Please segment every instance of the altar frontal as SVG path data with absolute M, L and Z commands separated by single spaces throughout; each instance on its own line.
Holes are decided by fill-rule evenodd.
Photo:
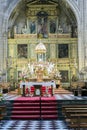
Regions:
M 21 94 L 24 96 L 53 96 L 54 92 L 53 93 L 53 88 L 57 88 L 56 87 L 55 81 L 52 81 L 48 82 L 21 82 L 20 84 Z

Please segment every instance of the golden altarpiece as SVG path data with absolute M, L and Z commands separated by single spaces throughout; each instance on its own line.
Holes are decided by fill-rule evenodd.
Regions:
M 7 80 L 9 81 L 13 79 L 17 81 L 19 81 L 21 77 L 20 76 L 21 73 L 24 69 L 26 74 L 27 73 L 26 66 L 27 66 L 36 62 L 38 57 L 35 50 L 36 47 L 40 41 L 44 44 L 46 48 L 46 52 L 43 56 L 43 58 L 46 57 L 46 61 L 54 64 L 56 72 L 59 71 L 61 75 L 61 79 L 62 83 L 66 86 L 70 83 L 73 76 L 74 75 L 76 75 L 77 71 L 75 65 L 78 65 L 77 48 L 77 41 L 76 34 L 74 38 L 71 35 L 71 31 L 70 24 L 65 23 L 68 19 L 66 15 L 62 16 L 61 10 L 60 9 L 56 3 L 50 3 L 49 1 L 49 4 L 36 4 L 38 3 L 27 4 L 27 5 L 26 9 L 22 12 L 20 16 L 16 21 L 13 27 L 8 33 L 8 61 Z M 36 80 L 33 78 L 37 75 L 30 76 L 32 74 L 28 73 L 27 79 Z M 44 71 L 44 74 L 45 78 L 43 79 L 50 79 L 48 76 L 46 71 Z M 53 76 L 55 77 L 51 77 L 51 79 L 52 80 L 56 80 L 57 83 L 57 76 Z M 67 29 L 65 30 L 64 25 Z M 31 71 L 33 71 L 32 69 L 31 67 Z

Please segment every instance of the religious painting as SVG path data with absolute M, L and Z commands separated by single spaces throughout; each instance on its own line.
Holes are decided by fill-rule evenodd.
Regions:
M 46 13 L 47 12 L 41 11 L 37 14 L 38 19 L 37 26 L 37 37 L 40 38 L 47 38 L 48 36 L 48 31 L 47 24 L 48 16 L 47 18 L 48 14 Z
M 61 82 L 68 82 L 69 80 L 68 75 L 68 71 L 66 70 L 60 70 L 61 78 Z
M 51 20 L 49 26 L 50 24 L 50 33 L 56 33 L 56 22 L 53 20 Z
M 28 44 L 20 44 L 17 46 L 17 50 L 18 58 L 27 58 L 27 52 L 28 54 L 27 50 L 28 52 L 27 45 Z
M 69 49 L 68 44 L 59 44 L 58 47 L 58 57 L 61 58 L 68 58 L 69 56 L 68 52 L 69 54 Z

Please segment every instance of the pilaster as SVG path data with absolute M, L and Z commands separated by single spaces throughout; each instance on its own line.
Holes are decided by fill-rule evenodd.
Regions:
M 83 0 L 84 7 L 83 10 L 84 21 L 83 19 L 84 29 L 83 28 L 84 31 L 84 67 L 87 66 L 87 0 Z

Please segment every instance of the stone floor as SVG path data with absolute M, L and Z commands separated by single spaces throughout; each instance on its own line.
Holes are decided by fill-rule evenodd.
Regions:
M 67 124 L 66 124 L 64 120 L 60 120 L 60 119 L 58 120 L 1 120 L 0 123 L 0 130 L 68 130 Z M 80 96 L 75 96 L 72 94 L 56 94 L 54 95 L 57 100 L 63 100 L 63 101 L 67 100 L 70 101 L 68 100 L 72 101 L 74 100 L 77 101 L 81 101 L 79 100 L 83 101 L 83 100 L 87 101 L 87 96 L 82 96 L 84 97 Z M 21 97 L 21 95 L 11 94 L 4 94 L 3 97 L 5 100 L 14 100 L 19 97 Z
M 51 120 L 53 121 L 45 120 L 46 121 L 42 120 L 40 121 L 34 120 L 35 121 L 29 120 L 23 120 L 25 121 L 21 120 L 23 121 L 19 120 L 2 120 L 0 123 L 0 130 L 68 130 L 68 128 L 65 122 L 60 120 Z
M 58 100 L 87 100 L 87 96 L 75 96 L 72 94 L 54 94 L 54 95 L 57 101 Z M 13 94 L 3 94 L 3 98 L 6 100 L 13 100 L 19 97 L 21 97 L 21 95 Z

